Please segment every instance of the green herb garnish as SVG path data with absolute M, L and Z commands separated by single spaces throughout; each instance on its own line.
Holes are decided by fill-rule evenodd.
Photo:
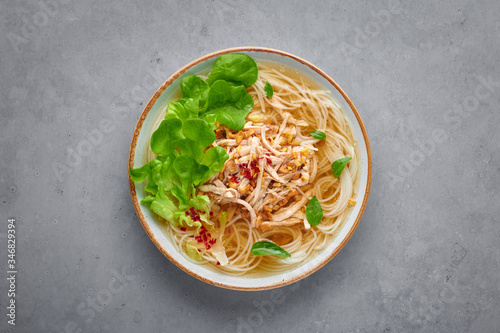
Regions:
M 271 242 L 267 241 L 259 241 L 252 245 L 251 252 L 254 255 L 273 255 L 283 257 L 288 257 L 292 256 L 285 250 L 279 246 Z
M 272 98 L 273 96 L 273 92 L 274 94 L 273 88 L 269 82 L 267 80 L 264 87 L 264 88 L 266 95 L 268 98 Z
M 318 225 L 321 221 L 323 216 L 323 210 L 316 196 L 313 196 L 311 200 L 309 202 L 306 208 L 306 218 L 309 224 L 313 226 L 314 226 Z
M 347 164 L 352 158 L 350 157 L 346 157 L 339 159 L 332 163 L 332 172 L 333 176 L 337 178 L 340 177 L 341 174 L 344 168 Z
M 311 131 L 310 133 L 312 137 L 319 140 L 323 140 L 326 139 L 326 135 L 323 131 L 315 130 L 316 131 Z

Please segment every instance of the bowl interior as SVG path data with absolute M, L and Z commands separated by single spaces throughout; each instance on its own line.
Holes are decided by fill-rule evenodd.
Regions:
M 180 254 L 164 232 L 162 227 L 154 217 L 147 206 L 143 206 L 138 202 L 145 197 L 144 184 L 130 182 L 132 197 L 139 218 L 147 233 L 158 248 L 176 265 L 193 276 L 208 283 L 222 287 L 239 290 L 263 290 L 282 286 L 295 282 L 312 273 L 328 262 L 344 245 L 354 231 L 360 219 L 365 207 L 369 192 L 371 177 L 371 161 L 369 143 L 364 126 L 358 113 L 351 101 L 338 85 L 323 72 L 311 64 L 295 56 L 276 50 L 261 48 L 237 48 L 216 52 L 198 59 L 182 68 L 164 83 L 152 98 L 146 107 L 137 125 L 131 147 L 129 166 L 134 168 L 142 166 L 147 160 L 147 146 L 149 131 L 158 116 L 169 101 L 178 97 L 180 93 L 180 81 L 184 76 L 206 72 L 213 66 L 218 56 L 225 53 L 235 52 L 248 54 L 257 61 L 269 61 L 284 64 L 307 75 L 329 91 L 342 107 L 347 118 L 350 122 L 357 140 L 360 157 L 360 181 L 356 197 L 356 204 L 340 232 L 331 244 L 310 261 L 292 270 L 275 275 L 258 277 L 236 277 L 223 274 L 203 265 L 191 263 Z

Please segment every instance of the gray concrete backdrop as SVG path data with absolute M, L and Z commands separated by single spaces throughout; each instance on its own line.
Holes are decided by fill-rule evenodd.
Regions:
M 0 37 L 0 173 L 0 277 L 0 329 L 11 332 L 500 332 L 500 227 L 499 223 L 500 155 L 500 74 L 499 69 L 500 1 L 434 1 L 332 1 L 149 1 L 1 0 L 0 5 L 1 32 Z M 293 53 L 314 63 L 331 75 L 353 99 L 367 127 L 373 154 L 373 178 L 371 195 L 362 222 L 344 249 L 324 268 L 301 282 L 272 292 L 237 292 L 209 286 L 180 271 L 160 253 L 146 235 L 134 213 L 127 182 L 127 156 L 132 133 L 140 112 L 159 84 L 180 67 L 206 53 L 233 46 L 267 46 Z M 7 218 L 16 218 L 17 230 L 16 327 L 7 324 Z

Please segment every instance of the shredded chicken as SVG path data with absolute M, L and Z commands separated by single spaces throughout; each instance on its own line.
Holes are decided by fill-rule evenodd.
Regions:
M 301 209 L 310 198 L 312 193 L 310 185 L 317 173 L 317 160 L 314 154 L 316 149 L 311 142 L 303 142 L 297 136 L 296 126 L 303 125 L 300 120 L 293 119 L 289 113 L 283 111 L 283 118 L 278 127 L 270 118 L 266 119 L 259 115 L 249 116 L 244 128 L 240 131 L 233 131 L 223 126 L 218 126 L 216 139 L 213 146 L 222 146 L 230 156 L 221 172 L 211 178 L 207 184 L 200 186 L 201 191 L 208 192 L 221 205 L 232 203 L 242 206 L 236 210 L 235 214 L 241 211 L 242 216 L 249 216 L 253 227 L 260 227 L 262 231 L 284 226 L 298 225 L 309 228 L 305 215 Z
M 283 221 L 290 217 L 302 207 L 303 207 L 305 203 L 309 198 L 311 191 L 309 191 L 305 193 L 308 196 L 303 196 L 292 205 L 288 207 L 284 210 L 280 210 L 280 212 L 272 216 L 272 221 Z

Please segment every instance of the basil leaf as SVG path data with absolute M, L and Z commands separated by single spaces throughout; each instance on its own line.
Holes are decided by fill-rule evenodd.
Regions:
M 271 242 L 267 241 L 259 241 L 252 245 L 251 252 L 254 255 L 273 255 L 283 257 L 290 257 L 291 255 L 285 250 L 279 246 Z
M 306 208 L 306 218 L 309 224 L 313 226 L 314 226 L 318 225 L 321 221 L 323 216 L 323 210 L 316 196 L 313 196 L 311 200 L 309 202 Z
M 344 168 L 347 164 L 352 158 L 350 157 L 344 157 L 333 162 L 332 165 L 332 172 L 333 176 L 337 178 L 340 177 L 341 174 Z
M 133 182 L 140 182 L 144 180 L 148 177 L 150 173 L 150 169 L 149 164 L 145 164 L 144 166 L 137 168 L 134 169 L 130 168 L 129 171 L 130 176 Z
M 313 131 L 310 132 L 310 133 L 313 138 L 320 140 L 322 140 L 326 139 L 326 134 L 324 132 L 317 130 Z
M 258 75 L 258 69 L 254 60 L 249 55 L 233 53 L 234 54 L 229 54 L 221 55 L 217 60 L 206 82 L 211 86 L 218 80 L 223 80 L 232 82 L 237 84 L 241 84 L 247 87 L 256 82 Z
M 273 94 L 274 93 L 273 88 L 269 82 L 267 80 L 264 87 L 264 88 L 266 95 L 268 98 L 272 98 Z
M 214 82 L 209 92 L 207 103 L 207 111 L 204 116 L 215 114 L 219 123 L 227 126 L 233 130 L 240 130 L 244 127 L 245 119 L 248 114 L 253 108 L 254 102 L 252 98 L 243 86 L 236 86 L 223 80 L 219 80 Z

